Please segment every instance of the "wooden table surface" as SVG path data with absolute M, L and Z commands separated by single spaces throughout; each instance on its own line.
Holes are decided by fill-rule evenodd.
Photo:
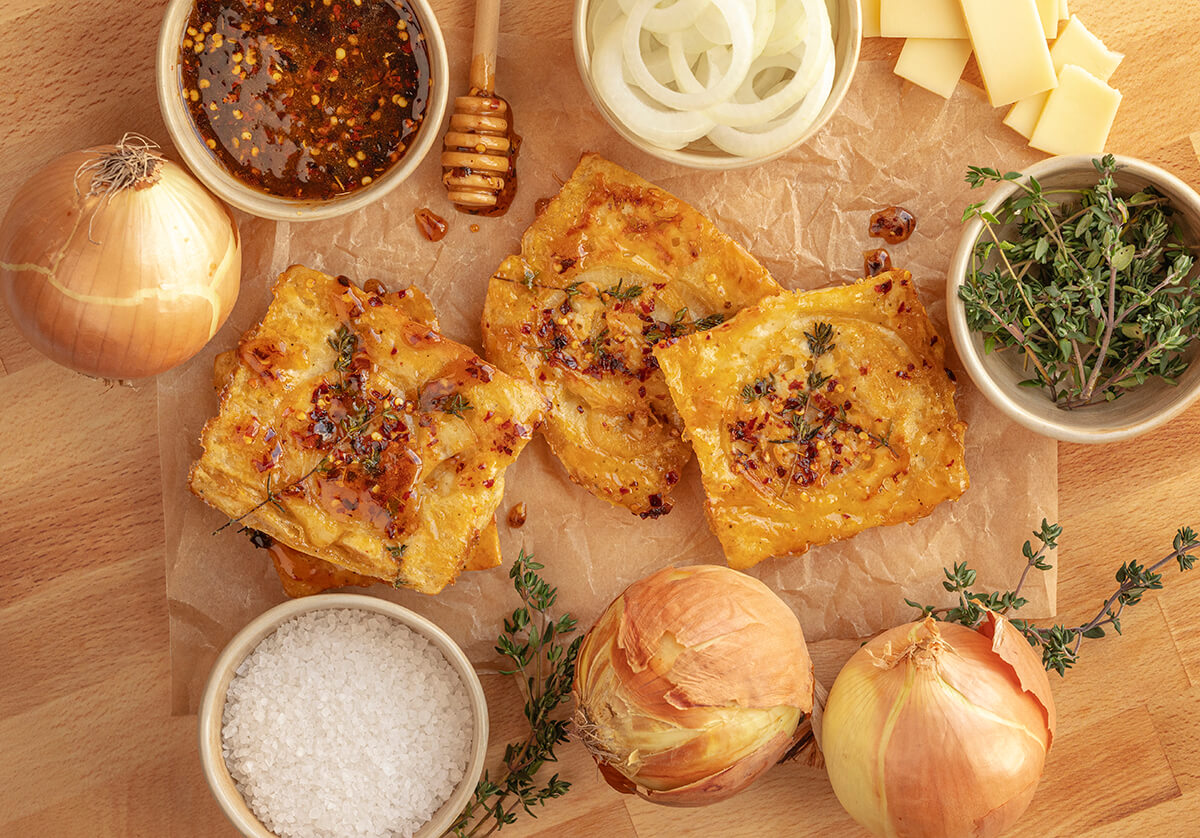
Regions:
M 234 834 L 207 792 L 195 752 L 195 718 L 169 715 L 169 666 L 155 384 L 111 388 L 55 366 L 27 346 L 5 314 L 0 316 L 0 718 L 0 836 L 213 836 Z M 1053 675 L 1061 723 L 1038 795 L 1012 836 L 1200 836 L 1200 578 L 1197 574 L 1168 574 L 1168 587 L 1128 613 L 1125 637 L 1090 644 L 1080 665 L 1062 682 Z M 154 94 L 153 48 L 164 3 L 153 0 L 2 0 L 0 15 L 0 210 L 33 170 L 59 153 L 114 139 L 128 129 L 165 138 Z M 1199 404 L 1167 427 L 1135 441 L 1096 448 L 1060 445 L 1061 562 L 1059 605 L 1063 619 L 1090 617 L 1113 585 L 1112 573 L 1122 561 L 1163 556 L 1178 525 L 1200 526 L 1200 411 Z M 604 786 L 579 744 L 565 747 L 560 772 L 577 784 L 568 797 L 503 832 L 511 836 L 860 836 L 862 831 L 841 811 L 822 772 L 794 765 L 777 768 L 744 796 L 704 810 L 670 810 L 622 797 Z M 1072 7 L 1099 36 L 1128 57 L 1113 80 L 1126 96 L 1109 148 L 1163 165 L 1200 189 L 1200 172 L 1191 132 L 1200 131 L 1196 0 L 1072 0 Z M 503 29 L 532 38 L 567 36 L 571 4 L 564 0 L 514 0 L 506 5 Z M 506 681 L 488 678 L 496 746 L 520 728 L 519 705 Z M 443 26 L 470 26 L 470 0 L 433 0 Z M 867 56 L 896 52 L 896 43 L 868 42 Z

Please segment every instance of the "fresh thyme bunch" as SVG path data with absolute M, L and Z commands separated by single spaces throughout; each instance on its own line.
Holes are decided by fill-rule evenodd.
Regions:
M 506 745 L 503 768 L 495 777 L 487 770 L 477 785 L 473 797 L 451 827 L 451 833 L 459 838 L 482 838 L 517 820 L 519 809 L 536 818 L 533 807 L 565 794 L 571 786 L 556 773 L 543 782 L 536 778 L 545 763 L 556 761 L 554 748 L 568 739 L 568 721 L 554 717 L 554 711 L 570 698 L 577 655 L 582 635 L 567 643 L 563 639 L 576 630 L 576 621 L 569 613 L 553 619 L 550 615 L 558 593 L 536 573 L 544 567 L 522 550 L 509 573 L 523 605 L 504 621 L 504 631 L 499 636 L 495 651 L 512 661 L 513 668 L 501 671 L 516 676 L 525 700 L 524 712 L 530 728 L 526 739 Z
M 1107 625 L 1120 634 L 1122 630 L 1120 618 L 1125 607 L 1138 604 L 1146 592 L 1163 588 L 1161 569 L 1172 563 L 1177 563 L 1181 572 L 1192 569 L 1198 557 L 1191 552 L 1200 548 L 1200 539 L 1192 528 L 1182 527 L 1175 535 L 1171 552 L 1149 567 L 1132 560 L 1122 564 L 1114 576 L 1119 586 L 1090 621 L 1074 627 L 1055 625 L 1049 628 L 1038 627 L 1025 620 L 1011 619 L 1011 625 L 1023 633 L 1031 646 L 1041 649 L 1045 669 L 1062 675 L 1076 663 L 1081 640 L 1105 637 Z M 983 593 L 970 591 L 977 574 L 964 562 L 955 564 L 953 570 L 945 569 L 944 589 L 958 595 L 958 606 L 940 609 L 905 599 L 910 606 L 920 609 L 922 615 L 976 629 L 982 624 L 988 610 L 1003 614 L 1020 609 L 1028 602 L 1019 595 L 1031 570 L 1048 571 L 1052 566 L 1046 559 L 1048 552 L 1055 549 L 1062 528 L 1043 519 L 1040 530 L 1032 533 L 1041 546 L 1034 551 L 1031 541 L 1026 541 L 1022 550 L 1027 562 L 1014 591 Z
M 1200 273 L 1192 273 L 1193 258 L 1167 200 L 1151 186 L 1128 197 L 1117 194 L 1115 157 L 1108 155 L 1093 162 L 1099 178 L 1095 186 L 1081 189 L 1047 189 L 1034 178 L 1019 183 L 1020 173 L 971 166 L 966 179 L 973 189 L 989 183 L 1015 182 L 1020 191 L 993 215 L 978 202 L 967 207 L 962 220 L 981 219 L 985 230 L 975 245 L 971 266 L 958 294 L 965 304 L 968 326 L 984 335 L 985 352 L 1012 347 L 1023 353 L 1036 375 L 1022 385 L 1045 388 L 1060 408 L 1073 409 L 1116 399 L 1125 391 L 1157 376 L 1172 384 L 1189 364 L 1182 354 L 1200 330 Z

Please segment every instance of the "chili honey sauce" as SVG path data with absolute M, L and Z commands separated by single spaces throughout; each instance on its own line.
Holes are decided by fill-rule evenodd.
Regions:
M 196 0 L 180 45 L 181 90 L 198 133 L 222 167 L 243 183 L 271 194 L 296 199 L 326 199 L 367 186 L 403 157 L 426 112 L 432 80 L 428 52 L 414 12 L 401 0 Z

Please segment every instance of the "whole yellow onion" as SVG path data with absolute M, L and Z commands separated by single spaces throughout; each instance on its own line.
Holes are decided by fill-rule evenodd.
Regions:
M 820 740 L 833 790 L 848 813 L 874 835 L 890 838 L 981 838 L 1002 834 L 1025 810 L 1034 794 L 1055 729 L 1055 710 L 1049 682 L 1039 657 L 1019 631 L 1000 615 L 990 613 L 978 630 L 929 618 L 886 631 L 859 649 L 836 678 L 824 710 Z
M 229 211 L 186 171 L 158 154 L 153 143 L 129 134 L 117 144 L 68 153 L 49 163 L 20 188 L 0 227 L 0 290 L 18 328 L 34 347 L 57 362 L 86 374 L 108 378 L 138 378 L 157 374 L 193 356 L 226 320 L 238 295 L 242 252 L 237 226 Z
M 697 566 L 662 570 L 630 586 L 607 609 L 585 637 L 578 654 L 574 687 L 576 728 L 607 781 L 615 788 L 661 804 L 696 806 L 723 800 L 743 789 L 780 759 L 787 749 L 802 717 L 813 709 L 812 667 L 799 622 L 791 610 L 762 582 L 724 566 Z

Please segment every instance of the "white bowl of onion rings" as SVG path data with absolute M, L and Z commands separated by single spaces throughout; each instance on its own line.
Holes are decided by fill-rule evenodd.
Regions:
M 812 137 L 840 105 L 852 80 L 861 44 L 861 0 L 577 0 L 574 21 L 574 48 L 580 76 L 604 117 L 625 139 L 655 157 L 694 168 L 729 169 L 759 164 L 786 154 Z

